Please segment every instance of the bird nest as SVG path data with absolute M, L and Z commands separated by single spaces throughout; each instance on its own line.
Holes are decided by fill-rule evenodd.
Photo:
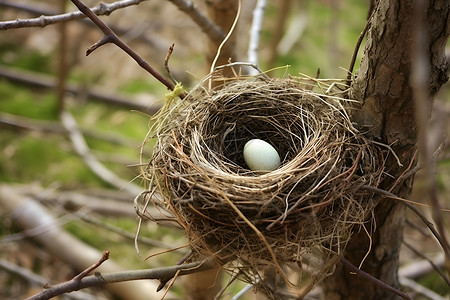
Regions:
M 182 100 L 167 104 L 157 117 L 154 125 L 156 144 L 145 175 L 162 197 L 154 199 L 157 206 L 163 206 L 173 214 L 185 232 L 193 252 L 216 257 L 223 262 L 236 261 L 244 274 L 258 274 L 262 265 L 273 265 L 282 274 L 282 266 L 293 263 L 301 267 L 311 264 L 311 256 L 319 258 L 320 265 L 325 266 L 329 260 L 341 254 L 351 235 L 353 225 L 365 223 L 373 207 L 373 195 L 362 186 L 377 186 L 382 174 L 380 151 L 352 126 L 347 113 L 348 101 L 331 95 L 332 88 L 326 93 L 320 94 L 292 79 L 271 79 L 260 77 L 241 78 L 226 83 L 219 88 L 211 89 L 202 84 L 195 88 Z M 265 173 L 252 171 L 247 167 L 243 157 L 243 149 L 246 142 L 254 138 L 261 139 L 271 144 L 280 153 L 281 165 L 277 170 Z M 319 277 L 330 271 L 322 268 Z

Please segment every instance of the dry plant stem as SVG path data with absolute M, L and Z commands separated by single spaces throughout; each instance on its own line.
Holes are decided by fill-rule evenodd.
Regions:
M 78 8 L 82 12 L 94 22 L 102 31 L 104 35 L 100 40 L 89 48 L 86 52 L 87 56 L 98 48 L 108 43 L 113 43 L 124 51 L 136 61 L 139 65 L 153 76 L 170 90 L 174 90 L 174 85 L 166 78 L 163 76 L 155 69 L 151 66 L 131 48 L 128 45 L 121 41 L 119 37 L 90 9 L 82 2 L 78 0 L 71 0 Z M 179 96 L 184 99 L 184 94 Z
M 94 270 L 98 268 L 102 263 L 109 259 L 109 255 L 110 253 L 109 251 L 105 251 L 102 254 L 102 256 L 99 260 L 99 261 L 84 270 L 77 275 L 71 280 L 75 281 L 79 281 L 78 282 L 83 278 L 85 277 Z
M 176 84 L 177 82 L 170 71 L 169 64 L 168 66 L 169 60 L 173 52 L 175 44 L 173 42 L 169 48 L 164 61 L 164 66 L 167 74 L 170 78 L 171 79 L 173 84 Z
M 114 105 L 128 109 L 136 110 L 152 114 L 157 112 L 161 105 L 155 103 L 156 101 L 156 97 L 150 99 L 149 103 L 143 104 L 133 101 L 128 97 L 124 96 L 94 87 L 88 87 L 80 85 L 66 84 L 66 91 L 74 94 L 77 96 L 109 104 Z M 35 87 L 54 89 L 57 87 L 55 77 L 33 72 L 0 66 L 0 77 L 27 85 Z
M 86 17 L 83 13 L 76 11 L 78 12 L 65 13 L 65 14 L 50 16 L 42 16 L 38 18 L 28 19 L 20 19 L 12 21 L 8 21 L 0 22 L 0 30 L 4 30 L 21 28 L 26 27 L 44 27 L 51 24 L 68 21 L 82 19 Z M 102 3 L 92 8 L 92 11 L 97 15 L 107 15 L 111 14 L 115 10 L 119 9 L 133 5 L 137 5 L 146 0 L 124 0 L 108 4 Z M 8 1 L 2 1 L 0 5 L 7 6 L 18 7 L 18 4 L 12 3 L 8 3 Z
M 431 290 L 413 280 L 404 277 L 400 277 L 400 282 L 402 286 L 410 289 L 414 291 L 417 296 L 417 294 L 425 296 L 426 299 L 433 300 L 448 300 L 447 296 L 446 298 L 443 297 Z
M 422 258 L 428 262 L 436 272 L 438 272 L 441 277 L 442 277 L 449 287 L 450 287 L 450 281 L 448 277 L 446 275 L 441 269 L 440 267 L 436 265 L 433 261 L 426 256 L 420 251 L 419 251 L 413 246 L 404 240 L 403 239 L 403 244 L 409 249 L 413 252 L 418 256 Z
M 48 279 L 34 273 L 29 270 L 14 264 L 0 258 L 0 268 L 7 272 L 24 279 L 28 282 L 30 282 L 40 286 L 48 285 Z M 105 298 L 99 298 L 98 296 L 94 296 L 88 293 L 80 291 L 76 291 L 69 294 L 64 295 L 69 299 L 80 300 L 105 300 Z
M 46 227 L 46 231 L 38 235 L 33 236 L 33 240 L 37 242 L 47 253 L 60 259 L 66 264 L 72 266 L 74 270 L 81 271 L 95 263 L 103 254 L 96 249 L 87 245 L 74 237 L 63 229 L 55 218 L 40 203 L 30 196 L 25 194 L 34 188 L 29 185 L 27 191 L 18 191 L 10 185 L 0 185 L 0 208 L 5 211 L 11 212 L 10 217 L 13 223 L 25 231 Z M 105 287 L 120 297 L 134 297 L 134 299 L 143 299 L 143 295 L 152 295 L 148 297 L 157 297 L 156 288 L 156 283 L 149 281 L 130 281 L 132 282 L 120 283 Z M 108 273 L 120 272 L 123 268 L 111 260 L 107 263 L 100 265 L 97 271 Z
M 410 296 L 403 292 L 399 291 L 399 290 L 392 287 L 376 278 L 369 274 L 361 270 L 352 264 L 347 260 L 341 256 L 340 260 L 347 268 L 370 281 L 384 289 L 393 293 L 405 299 L 414 300 Z
M 96 218 L 76 212 L 74 214 L 79 217 L 84 221 L 104 228 L 128 239 L 133 240 L 135 239 L 135 234 L 129 232 L 122 229 L 111 224 L 100 221 Z M 167 244 L 158 240 L 149 239 L 149 238 L 141 236 L 139 239 L 139 242 L 154 247 L 166 249 L 171 249 L 170 252 L 175 252 L 181 254 L 186 254 L 186 251 L 181 248 L 176 248 L 172 245 Z
M 81 280 L 77 281 L 72 280 L 49 287 L 40 293 L 29 298 L 26 300 L 40 300 L 49 299 L 55 296 L 90 287 L 101 286 L 107 284 L 128 281 L 133 281 L 137 280 L 150 279 L 173 278 L 178 272 L 178 276 L 180 276 L 208 270 L 217 267 L 213 259 L 206 259 L 206 260 L 183 265 L 159 268 L 140 270 L 136 270 L 111 273 L 99 273 L 81 278 Z
M 192 257 L 192 251 L 190 251 L 184 255 L 176 264 L 177 265 L 181 265 L 185 263 L 188 259 Z M 169 277 L 167 278 L 162 278 L 160 279 L 160 283 L 158 287 L 157 286 L 157 291 L 160 291 L 173 277 Z M 174 277 L 176 275 L 175 273 Z
M 444 250 L 445 244 L 441 237 L 439 232 L 435 229 L 434 225 L 426 218 L 422 212 L 413 205 L 412 204 L 405 201 L 401 198 L 390 192 L 374 187 L 364 185 L 362 188 L 379 194 L 384 196 L 390 198 L 397 200 L 405 206 L 414 212 L 424 223 L 427 226 L 438 241 Z
M 371 23 L 374 12 L 372 10 L 372 12 L 367 21 L 363 29 L 358 38 L 351 60 L 348 71 L 347 80 L 346 84 L 349 86 L 351 85 L 352 76 L 353 74 L 353 70 L 356 60 L 358 52 L 364 37 L 366 35 L 367 31 L 368 30 Z

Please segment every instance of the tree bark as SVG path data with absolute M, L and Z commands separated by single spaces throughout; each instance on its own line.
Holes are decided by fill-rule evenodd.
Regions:
M 427 86 L 430 97 L 435 95 L 443 83 L 447 82 L 447 61 L 445 55 L 445 47 L 450 31 L 450 2 L 446 0 L 431 0 L 423 2 L 426 8 L 423 12 L 415 11 L 415 4 L 419 1 L 405 0 L 377 1 L 368 35 L 364 55 L 358 75 L 351 87 L 351 96 L 359 101 L 360 109 L 353 111 L 352 119 L 372 138 L 387 145 L 391 145 L 393 150 L 398 156 L 403 166 L 398 165 L 393 155 L 389 155 L 386 162 L 387 172 L 393 177 L 388 177 L 382 184 L 381 188 L 388 190 L 392 187 L 395 180 L 415 160 L 414 155 L 417 148 L 417 128 L 412 88 L 410 81 L 417 25 L 417 13 L 424 13 L 425 47 L 428 53 L 429 74 Z M 370 252 L 361 269 L 390 285 L 399 288 L 398 276 L 399 254 L 405 217 L 402 203 L 386 198 L 381 198 L 374 211 L 376 229 L 371 235 L 373 245 L 370 250 L 369 239 L 364 230 L 357 229 L 343 256 L 355 265 L 359 265 L 368 251 Z M 398 299 L 395 295 L 382 289 L 375 284 L 350 273 L 342 265 L 338 265 L 334 274 L 324 282 L 324 298 L 333 300 L 342 299 Z M 392 192 L 403 198 L 409 198 L 412 186 L 413 178 L 409 178 L 396 186 Z

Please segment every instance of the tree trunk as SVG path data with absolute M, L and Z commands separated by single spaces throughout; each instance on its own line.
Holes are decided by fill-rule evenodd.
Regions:
M 404 0 L 385 0 L 377 2 L 371 25 L 368 33 L 364 56 L 358 75 L 351 88 L 353 98 L 359 100 L 360 110 L 355 111 L 352 117 L 363 131 L 367 130 L 370 137 L 392 147 L 404 166 L 400 167 L 393 155 L 389 155 L 386 165 L 388 173 L 394 177 L 383 182 L 381 188 L 388 190 L 392 187 L 396 177 L 403 173 L 414 159 L 414 154 L 417 148 L 417 128 L 413 96 L 413 88 L 410 84 L 417 25 L 421 25 L 417 18 L 418 14 L 423 13 L 425 28 L 424 48 L 428 51 L 426 59 L 429 65 L 429 77 L 426 83 L 430 97 L 434 96 L 443 83 L 447 81 L 447 62 L 444 49 L 450 32 L 450 2 L 446 0 L 434 0 L 424 1 L 425 10 L 415 10 L 415 4 L 420 1 Z M 405 217 L 403 204 L 387 198 L 381 198 L 374 212 L 376 229 L 371 235 L 373 245 L 361 269 L 392 286 L 399 288 L 398 276 L 399 254 Z M 351 273 L 339 264 L 334 274 L 324 282 L 324 298 L 333 300 L 342 299 L 397 299 L 395 295 L 382 289 L 371 282 Z M 355 265 L 359 265 L 370 248 L 369 239 L 364 230 L 360 230 L 353 236 L 343 256 Z M 403 198 L 409 198 L 413 179 L 409 178 L 396 186 L 392 192 Z

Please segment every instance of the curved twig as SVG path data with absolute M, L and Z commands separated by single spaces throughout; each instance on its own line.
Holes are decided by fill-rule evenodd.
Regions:
M 94 44 L 85 52 L 87 56 L 98 48 L 108 43 L 113 43 L 126 52 L 130 56 L 144 69 L 148 72 L 169 89 L 173 90 L 175 85 L 163 76 L 155 69 L 151 66 L 131 48 L 126 44 L 112 31 L 110 27 L 105 24 L 96 14 L 81 1 L 77 0 L 72 0 L 75 6 L 95 23 L 102 31 L 104 35 L 99 41 Z M 180 99 L 184 97 L 184 95 L 180 95 Z
M 86 17 L 85 14 L 80 11 L 75 11 L 77 12 L 73 12 L 50 16 L 41 16 L 37 18 L 29 19 L 16 19 L 18 20 L 0 22 L 0 30 L 4 30 L 21 28 L 28 27 L 44 27 L 48 25 L 54 24 L 67 21 L 82 19 Z M 97 15 L 107 15 L 111 14 L 115 10 L 119 9 L 133 5 L 137 5 L 146 0 L 125 0 L 121 1 L 118 1 L 110 4 L 102 3 L 92 8 L 93 13 Z M 17 7 L 18 4 L 13 3 L 9 3 L 6 1 L 1 1 L 0 5 L 8 6 Z
M 48 299 L 55 296 L 89 287 L 105 285 L 106 284 L 135 280 L 150 279 L 173 278 L 177 272 L 179 276 L 185 275 L 208 270 L 217 267 L 214 258 L 208 258 L 208 259 L 178 266 L 174 266 L 150 269 L 119 272 L 111 273 L 98 273 L 85 277 L 80 280 L 71 280 L 66 282 L 51 286 L 39 293 L 27 299 L 28 300 L 41 300 Z
M 352 264 L 347 260 L 341 256 L 340 260 L 343 265 L 352 271 L 365 278 L 382 288 L 395 294 L 405 299 L 412 300 L 414 299 L 407 294 L 387 284 L 371 275 L 366 272 L 363 271 Z

